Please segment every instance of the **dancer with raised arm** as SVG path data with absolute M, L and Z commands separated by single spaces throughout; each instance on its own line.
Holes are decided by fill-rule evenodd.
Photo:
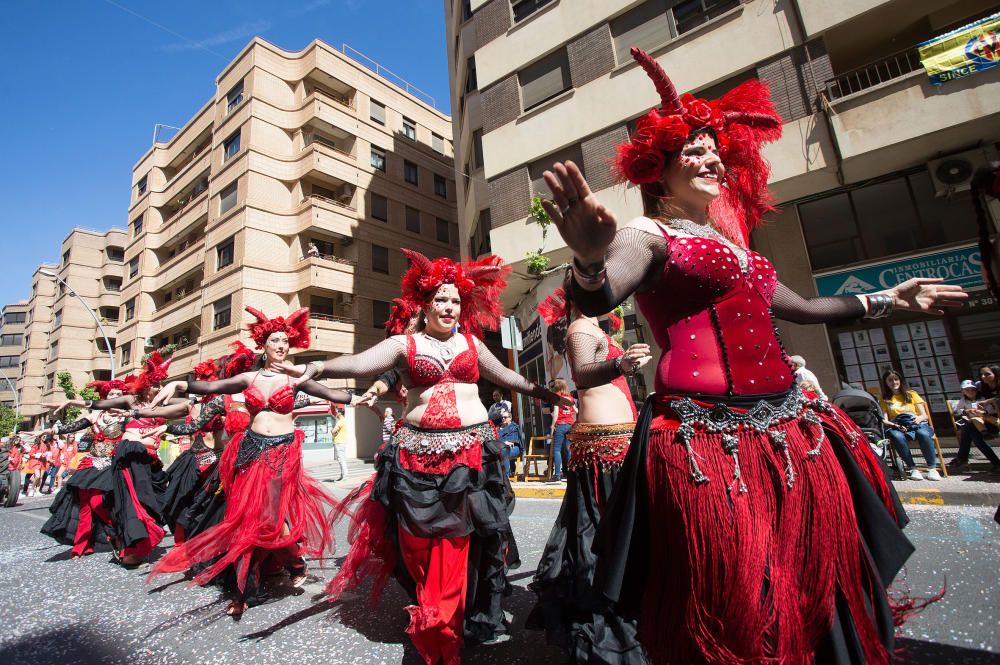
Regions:
M 252 419 L 247 430 L 234 434 L 219 461 L 220 482 L 226 494 L 224 520 L 172 549 L 154 568 L 150 576 L 199 568 L 192 583 L 205 585 L 225 573 L 225 582 L 234 596 L 226 612 L 236 617 L 266 597 L 262 582 L 266 574 L 287 568 L 293 585 L 301 585 L 306 575 L 305 555 L 317 558 L 332 550 L 333 543 L 326 510 L 336 502 L 302 467 L 301 445 L 305 434 L 294 427 L 295 394 L 300 391 L 338 403 L 356 403 L 358 398 L 343 391 L 331 390 L 314 382 L 293 384 L 285 375 L 265 369 L 215 381 L 175 381 L 165 386 L 155 401 L 167 400 L 178 390 L 194 394 L 242 394 Z M 285 363 L 290 347 L 305 349 L 310 345 L 307 308 L 297 310 L 287 317 L 270 318 L 250 306 L 246 308 L 257 320 L 249 326 L 250 336 L 263 353 L 265 366 Z
M 569 367 L 579 395 L 579 413 L 568 435 L 571 453 L 566 467 L 567 489 L 530 587 L 539 599 L 527 622 L 528 628 L 545 629 L 548 641 L 566 650 L 572 663 L 607 663 L 640 664 L 644 662 L 633 621 L 620 621 L 593 583 L 597 560 L 592 548 L 599 521 L 612 490 L 635 426 L 636 411 L 626 377 L 632 375 L 652 358 L 648 344 L 634 344 L 624 351 L 615 339 L 602 331 L 597 318 L 584 315 L 567 295 L 566 288 L 559 288 L 537 307 L 548 325 L 555 352 L 567 354 Z M 607 315 L 613 332 L 620 332 L 624 322 L 616 313 Z
M 480 400 L 476 383 L 481 377 L 502 387 L 556 404 L 556 395 L 504 367 L 481 341 L 484 327 L 495 330 L 502 312 L 500 298 L 509 270 L 497 256 L 460 264 L 443 257 L 432 261 L 415 251 L 403 250 L 412 263 L 402 280 L 402 299 L 422 314 L 414 334 L 395 335 L 362 353 L 307 365 L 303 377 L 370 377 L 398 367 L 408 390 L 406 414 L 378 456 L 375 476 L 351 496 L 344 509 L 359 505 L 352 516 L 351 549 L 328 591 L 336 598 L 369 577 L 374 578 L 373 601 L 377 599 L 389 575 L 394 573 L 416 602 L 407 608 L 411 618 L 406 632 L 427 664 L 460 662 L 460 651 L 466 639 L 478 643 L 504 639 L 507 629 L 500 601 L 507 587 L 506 571 L 517 564 L 508 514 L 513 508 L 513 494 L 502 465 L 496 430 Z M 396 307 L 388 329 L 403 331 L 408 318 L 403 307 Z
M 94 553 L 95 542 L 108 542 L 110 537 L 111 517 L 104 503 L 104 496 L 112 490 L 111 464 L 115 449 L 123 434 L 128 413 L 93 410 L 87 416 L 70 423 L 54 426 L 49 430 L 56 435 L 87 430 L 80 438 L 79 450 L 85 453 L 79 460 L 75 471 L 66 482 L 65 490 L 60 492 L 49 508 L 51 516 L 40 531 L 72 547 L 71 555 L 74 559 Z M 101 399 L 115 399 L 123 396 L 128 386 L 121 380 L 91 382 L 87 387 L 96 389 Z
M 803 299 L 781 284 L 770 261 L 747 247 L 748 235 L 769 208 L 762 145 L 780 136 L 781 124 L 764 83 L 749 80 L 712 102 L 678 94 L 661 67 L 643 51 L 633 48 L 633 56 L 652 79 L 663 103 L 640 119 L 630 142 L 618 147 L 617 168 L 620 178 L 641 188 L 647 215 L 619 227 L 612 213 L 598 202 L 577 167 L 568 161 L 543 174 L 554 200 L 543 203 L 574 256 L 572 298 L 585 315 L 605 313 L 633 293 L 663 352 L 656 373 L 656 393 L 647 400 L 598 533 L 598 576 L 605 594 L 626 618 L 639 618 L 639 637 L 651 663 L 888 663 L 893 649 L 893 618 L 885 590 L 913 548 L 899 528 L 906 518 L 863 434 L 830 403 L 806 398 L 795 386 L 790 362 L 778 339 L 774 319 L 813 323 L 887 316 L 894 308 L 933 314 L 962 303 L 965 293 L 936 279 L 913 279 L 885 291 L 862 296 Z

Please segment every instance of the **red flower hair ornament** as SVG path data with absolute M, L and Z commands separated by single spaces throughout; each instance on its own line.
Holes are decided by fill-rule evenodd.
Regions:
M 630 52 L 652 81 L 661 99 L 661 104 L 639 119 L 630 142 L 618 145 L 614 168 L 619 181 L 632 183 L 644 188 L 659 181 L 668 159 L 692 137 L 702 131 L 709 132 L 715 137 L 726 172 L 721 194 L 712 204 L 710 211 L 712 218 L 721 231 L 731 239 L 746 246 L 750 230 L 756 227 L 764 214 L 773 210 L 767 184 L 770 168 L 760 153 L 764 144 L 781 138 L 782 121 L 771 100 L 768 86 L 756 79 L 747 81 L 729 91 L 717 100 L 699 99 L 690 94 L 679 96 L 674 86 L 660 65 L 642 49 L 633 47 Z
M 257 349 L 262 349 L 270 335 L 276 332 L 283 332 L 287 335 L 290 347 L 305 349 L 310 348 L 311 338 L 308 323 L 309 308 L 301 308 L 295 311 L 286 318 L 282 317 L 268 318 L 263 312 L 247 305 L 244 309 L 256 318 L 256 322 L 249 324 L 248 329 Z
M 169 367 L 172 361 L 172 356 L 164 359 L 158 349 L 152 353 L 146 360 L 140 373 L 129 384 L 129 391 L 134 394 L 139 395 L 147 389 L 157 385 L 167 378 Z
M 460 263 L 444 257 L 432 260 L 418 252 L 404 248 L 403 251 L 412 264 L 401 279 L 401 297 L 395 300 L 392 313 L 385 326 L 393 334 L 399 334 L 406 329 L 413 315 L 420 312 L 443 284 L 454 284 L 462 300 L 459 322 L 462 331 L 483 338 L 483 329 L 496 330 L 503 312 L 500 297 L 506 285 L 506 277 L 511 270 L 500 257 L 489 255 L 477 260 Z
M 129 392 L 128 382 L 135 378 L 128 375 L 124 380 L 116 379 L 105 381 L 97 380 L 89 382 L 86 387 L 96 390 L 102 399 L 107 399 L 109 393 L 113 390 L 118 390 L 124 392 Z
M 197 364 L 193 369 L 193 374 L 196 381 L 214 381 L 218 379 L 218 366 L 216 363 L 215 359 L 210 359 Z

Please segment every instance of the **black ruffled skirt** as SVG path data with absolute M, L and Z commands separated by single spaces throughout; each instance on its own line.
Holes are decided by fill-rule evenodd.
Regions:
M 49 536 L 64 544 L 73 545 L 79 522 L 80 510 L 79 489 L 91 489 L 106 493 L 110 492 L 112 488 L 111 466 L 106 466 L 102 468 L 90 467 L 76 470 L 67 480 L 63 488 L 56 496 L 49 509 L 51 515 L 41 529 L 41 533 Z M 93 526 L 95 530 L 96 542 L 106 542 L 108 534 L 105 524 L 99 520 L 94 520 Z
M 158 458 L 152 457 L 142 443 L 123 439 L 116 448 L 111 468 L 111 491 L 106 496 L 105 504 L 109 507 L 115 535 L 122 547 L 129 548 L 150 537 L 149 523 L 147 516 L 158 525 L 164 524 L 162 498 L 167 486 L 167 477 Z M 140 514 L 140 506 L 147 515 Z

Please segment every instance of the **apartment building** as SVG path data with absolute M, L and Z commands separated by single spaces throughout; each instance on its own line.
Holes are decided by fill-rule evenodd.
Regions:
M 21 415 L 23 420 L 28 420 L 32 426 L 44 412 L 40 405 L 46 392 L 46 383 L 45 370 L 48 358 L 49 344 L 48 340 L 52 321 L 52 305 L 57 294 L 57 283 L 43 272 L 52 273 L 60 267 L 54 264 L 41 264 L 34 272 L 32 276 L 30 296 L 26 308 L 26 317 L 20 354 L 20 373 L 17 385 L 20 397 Z
M 28 301 L 21 301 L 4 306 L 0 312 L 0 404 L 13 408 L 20 397 L 15 397 L 16 386 L 20 378 L 20 357 L 23 349 L 28 307 Z
M 805 296 L 880 290 L 912 275 L 941 274 L 974 290 L 973 305 L 941 319 L 913 317 L 832 327 L 780 324 L 788 352 L 803 354 L 828 390 L 835 390 L 841 377 L 870 388 L 884 365 L 896 366 L 942 410 L 944 397 L 981 362 L 1000 360 L 1000 344 L 994 341 L 1000 314 L 983 290 L 968 181 L 972 169 L 996 158 L 1000 127 L 1000 67 L 933 86 L 922 66 L 916 45 L 998 11 L 988 0 L 863 0 L 841 4 L 810 0 L 607 0 L 599 3 L 550 0 L 445 0 L 457 170 L 470 176 L 458 193 L 462 254 L 497 253 L 514 265 L 515 276 L 505 304 L 517 307 L 523 329 L 534 326 L 533 307 L 559 281 L 528 274 L 526 253 L 542 248 L 555 266 L 569 257 L 556 232 L 545 238 L 529 214 L 531 196 L 546 193 L 541 173 L 556 160 L 576 160 L 601 201 L 623 220 L 642 214 L 638 190 L 613 184 L 609 167 L 615 144 L 626 141 L 635 120 L 659 101 L 646 76 L 628 55 L 630 46 L 644 47 L 665 68 L 679 90 L 712 99 L 752 76 L 767 81 L 785 124 L 783 138 L 765 150 L 773 168 L 771 184 L 781 209 L 752 237 L 752 245 L 773 260 L 784 282 Z M 535 355 L 551 355 L 543 343 Z
M 433 256 L 459 256 L 451 118 L 318 39 L 299 52 L 287 52 L 257 37 L 217 76 L 214 95 L 167 143 L 155 143 L 134 165 L 117 347 L 118 361 L 123 372 L 136 370 L 144 354 L 166 344 L 177 344 L 171 374 L 183 377 L 200 360 L 224 354 L 234 339 L 248 341 L 246 304 L 272 315 L 284 315 L 299 307 L 311 308 L 312 348 L 293 355 L 301 362 L 364 350 L 384 338 L 384 325 L 407 263 L 402 246 Z

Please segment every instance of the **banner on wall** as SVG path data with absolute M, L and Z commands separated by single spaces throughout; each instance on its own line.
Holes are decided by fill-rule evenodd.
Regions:
M 818 294 L 822 296 L 845 295 L 871 293 L 893 287 L 914 277 L 942 277 L 945 283 L 961 286 L 966 290 L 984 287 L 981 269 L 981 255 L 977 245 L 969 245 L 907 258 L 823 274 L 815 276 Z
M 972 75 L 1000 65 L 1000 12 L 972 23 L 918 45 L 918 52 L 931 84 L 937 86 L 949 81 Z

